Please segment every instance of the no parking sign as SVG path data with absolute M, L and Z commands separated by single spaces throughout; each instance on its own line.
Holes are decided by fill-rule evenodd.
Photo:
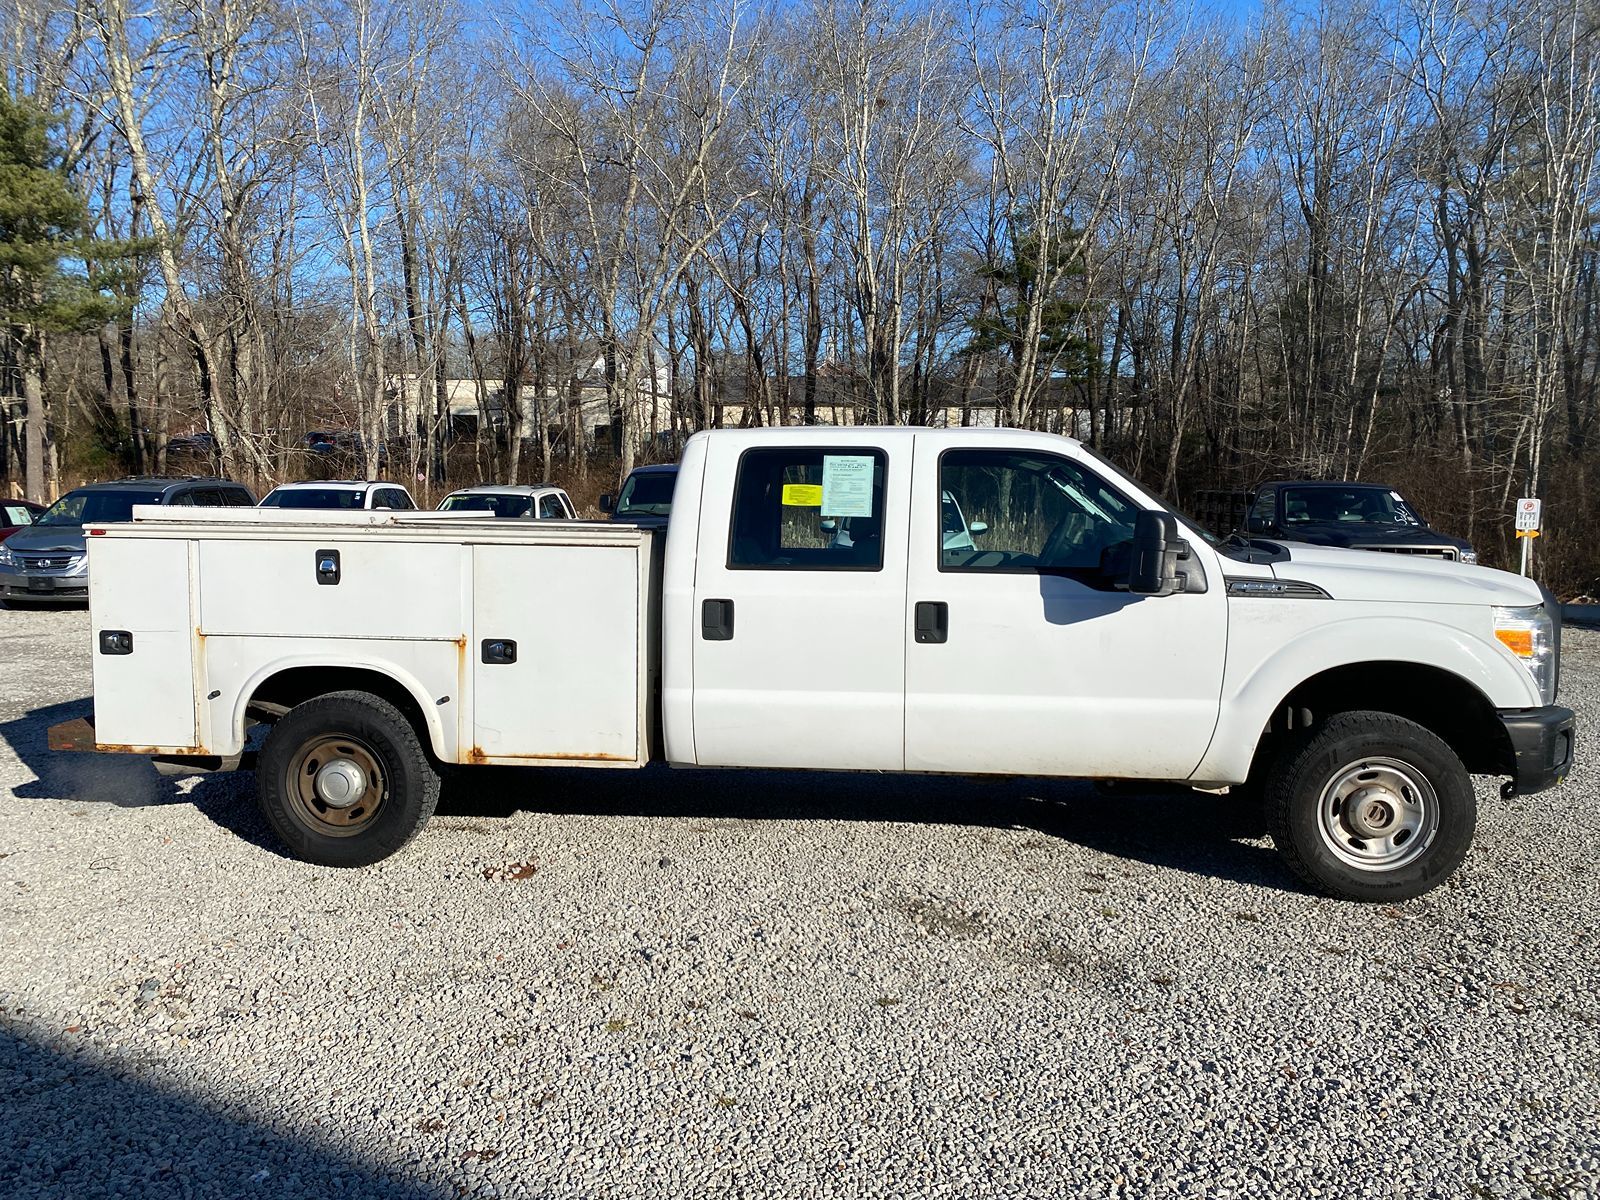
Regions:
M 1515 512 L 1515 528 L 1517 537 L 1539 537 L 1542 509 L 1542 501 L 1536 498 L 1522 498 L 1518 500 Z

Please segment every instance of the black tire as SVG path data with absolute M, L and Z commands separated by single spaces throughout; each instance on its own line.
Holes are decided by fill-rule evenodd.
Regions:
M 364 691 L 342 691 L 321 696 L 294 707 L 274 725 L 261 751 L 257 772 L 259 802 L 264 816 L 294 857 L 329 867 L 364 867 L 397 853 L 421 831 L 436 810 L 440 780 L 412 724 L 394 704 Z M 325 798 L 331 785 L 357 797 L 330 804 Z
M 1468 774 L 1456 753 L 1434 733 L 1411 721 L 1377 711 L 1336 714 L 1305 739 L 1285 749 L 1267 773 L 1264 798 L 1270 832 L 1277 849 L 1294 872 L 1317 891 L 1341 899 L 1369 902 L 1397 902 L 1415 898 L 1444 882 L 1462 863 L 1470 846 L 1476 823 L 1476 799 Z

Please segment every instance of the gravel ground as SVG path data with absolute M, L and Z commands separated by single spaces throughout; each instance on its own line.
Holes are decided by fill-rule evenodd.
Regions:
M 250 775 L 168 781 L 137 760 L 47 754 L 46 725 L 88 712 L 87 618 L 79 611 L 4 611 L 0 623 L 0 1191 L 8 1196 L 1096 1196 L 1593 1197 L 1600 1193 L 1600 1000 L 1596 996 L 1600 826 L 1595 759 L 1600 633 L 1568 632 L 1564 700 L 1584 713 L 1582 770 L 1557 793 L 1507 803 L 1485 782 L 1477 849 L 1452 885 L 1397 909 L 1330 903 L 1301 892 L 1263 842 L 1229 835 L 1223 807 L 1205 796 L 1101 797 L 1079 785 L 727 772 L 465 772 L 448 783 L 440 818 L 402 857 L 359 872 L 334 872 L 283 858 L 255 813 Z

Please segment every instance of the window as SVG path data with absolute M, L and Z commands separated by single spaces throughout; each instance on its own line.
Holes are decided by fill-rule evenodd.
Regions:
M 392 507 L 401 511 L 410 511 L 416 508 L 408 492 L 401 488 L 391 489 Z
M 254 507 L 254 501 L 249 492 L 241 487 L 224 489 L 224 502 L 227 506 L 244 507 Z
M 563 492 L 559 497 L 567 519 L 576 519 L 577 514 L 571 503 L 570 498 Z
M 487 512 L 498 518 L 519 518 L 529 515 L 531 500 L 525 496 L 513 494 L 479 493 L 458 493 L 447 497 L 440 506 L 440 511 L 461 512 Z
M 1398 494 L 1382 487 L 1360 486 L 1319 485 L 1285 489 L 1286 522 L 1297 524 L 1375 524 L 1395 526 L 1415 526 L 1421 523 Z
M 669 515 L 676 481 L 676 469 L 668 471 L 633 472 L 625 481 L 616 504 L 617 516 Z
M 567 519 L 567 514 L 560 501 L 560 497 L 554 494 L 548 494 L 540 498 L 539 505 L 539 518 L 544 519 Z
M 25 526 L 32 523 L 32 515 L 30 510 L 20 505 L 6 505 L 0 507 L 0 525 L 17 526 Z
M 940 553 L 942 570 L 1064 574 L 1095 584 L 1102 582 L 1101 563 L 1105 549 L 1132 539 L 1137 507 L 1079 463 L 1049 454 L 1024 451 L 956 450 L 946 452 L 940 459 L 941 510 Z
M 785 448 L 747 450 L 740 459 L 735 487 L 728 562 L 729 569 L 881 570 L 883 560 L 885 453 L 871 448 Z
M 1272 489 L 1263 489 L 1256 497 L 1249 515 L 1249 527 L 1252 532 L 1265 532 L 1276 524 L 1276 491 Z
M 262 506 L 305 509 L 362 509 L 366 493 L 364 489 L 337 488 L 280 488 L 272 492 L 261 501 Z
M 69 493 L 50 506 L 37 520 L 38 524 L 56 526 L 120 522 L 131 520 L 131 510 L 135 504 L 161 504 L 160 491 L 91 491 L 83 490 Z
M 215 507 L 221 507 L 224 503 L 224 495 L 220 488 L 201 488 L 191 493 L 192 503 L 198 506 Z
M 174 494 L 167 502 L 169 506 L 194 506 L 196 503 L 194 492 L 185 491 Z

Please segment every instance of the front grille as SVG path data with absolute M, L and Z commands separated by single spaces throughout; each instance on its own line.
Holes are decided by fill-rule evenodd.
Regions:
M 1459 551 L 1454 546 L 1373 545 L 1354 544 L 1352 548 L 1365 550 L 1425 557 L 1454 561 L 1459 558 Z
M 24 552 L 16 552 L 15 556 L 25 570 L 67 570 L 75 564 L 80 556 L 71 554 L 53 555 L 37 555 Z

